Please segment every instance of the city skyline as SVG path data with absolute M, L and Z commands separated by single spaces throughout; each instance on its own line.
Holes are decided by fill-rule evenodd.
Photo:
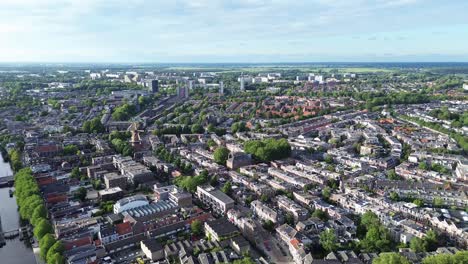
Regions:
M 0 62 L 162 62 L 181 63 L 258 62 L 262 63 L 279 62 L 433 62 L 444 61 L 463 62 L 468 61 L 467 32 L 468 19 L 462 12 L 468 8 L 468 2 L 454 1 L 442 4 L 438 1 L 405 0 L 367 1 L 363 0 L 343 1 L 299 1 L 292 3 L 272 0 L 214 1 L 210 0 L 165 2 L 161 1 L 66 1 L 47 0 L 43 1 L 20 0 L 13 3 L 0 3 L 0 33 L 3 37 L 0 43 Z

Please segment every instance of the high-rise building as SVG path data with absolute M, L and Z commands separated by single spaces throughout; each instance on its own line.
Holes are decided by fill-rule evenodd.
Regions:
M 188 87 L 189 91 L 192 90 L 193 90 L 193 82 L 195 81 L 191 80 L 188 80 L 187 83 L 188 83 Z
M 152 79 L 154 80 L 149 80 L 147 83 L 147 85 L 149 92 L 153 93 L 157 93 L 159 90 L 159 84 L 158 80 Z
M 188 86 L 184 86 L 182 87 L 178 87 L 177 90 L 177 94 L 179 98 L 184 99 L 189 98 L 189 88 Z
M 245 87 L 244 78 L 242 75 L 240 78 L 240 89 L 241 91 L 245 91 Z
M 219 84 L 219 92 L 222 96 L 224 93 L 224 85 L 223 81 L 220 81 Z

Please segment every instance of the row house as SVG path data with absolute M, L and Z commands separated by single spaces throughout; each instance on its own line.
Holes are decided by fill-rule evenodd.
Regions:
M 251 203 L 251 207 L 253 211 L 254 215 L 255 215 L 259 218 L 264 221 L 270 221 L 274 223 L 275 224 L 281 223 L 285 220 L 282 214 L 280 214 L 260 201 L 256 200 Z

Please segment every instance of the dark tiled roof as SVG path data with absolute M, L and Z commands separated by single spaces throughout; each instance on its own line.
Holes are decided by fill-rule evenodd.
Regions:
M 141 242 L 152 252 L 158 251 L 163 249 L 162 245 L 155 239 L 148 239 Z
M 235 232 L 238 232 L 238 229 L 230 222 L 223 218 L 219 218 L 221 219 L 218 219 L 208 222 L 207 223 L 214 232 L 218 234 L 218 236 L 223 236 L 231 234 Z

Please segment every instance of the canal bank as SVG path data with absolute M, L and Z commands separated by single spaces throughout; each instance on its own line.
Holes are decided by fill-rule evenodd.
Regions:
M 11 264 L 35 264 L 36 262 L 30 243 L 24 240 L 21 240 L 17 237 L 10 240 L 6 240 L 6 244 L 0 250 L 0 263 Z M 0 215 L 2 222 L 2 229 L 5 231 L 19 229 L 20 227 L 20 220 L 15 197 L 10 197 L 9 192 L 10 188 L 0 188 Z M 0 155 L 0 177 L 7 177 L 13 175 L 9 163 L 3 161 L 3 159 Z

